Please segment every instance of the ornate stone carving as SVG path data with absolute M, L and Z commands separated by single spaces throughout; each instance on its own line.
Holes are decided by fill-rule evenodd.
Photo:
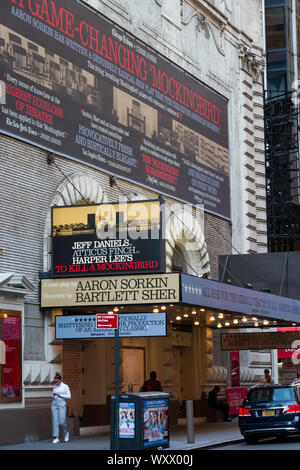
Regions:
M 248 46 L 243 43 L 239 43 L 239 56 L 241 60 L 242 64 L 242 68 L 243 66 L 249 74 L 256 76 L 263 72 L 264 66 L 264 60 L 263 60 L 256 55 L 251 49 L 252 48 Z
M 197 22 L 196 29 L 199 33 L 202 29 L 204 31 L 205 35 L 205 36 L 208 40 L 210 37 L 210 27 L 209 23 L 207 19 L 203 14 L 199 13 L 197 13 Z
M 212 37 L 214 42 L 217 49 L 220 54 L 225 55 L 223 47 L 224 32 L 227 25 L 223 21 L 219 24 L 219 33 L 220 39 L 217 38 L 216 30 L 218 29 L 217 27 L 214 27 L 205 15 L 197 11 L 193 11 L 187 18 L 183 18 L 183 9 L 182 11 L 182 18 L 181 23 L 185 26 L 189 25 L 193 18 L 196 18 L 196 31 L 199 32 L 203 31 L 206 39 L 210 39 Z

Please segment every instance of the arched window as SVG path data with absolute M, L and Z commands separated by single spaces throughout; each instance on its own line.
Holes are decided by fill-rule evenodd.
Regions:
M 175 272 L 187 273 L 187 264 L 184 255 L 183 250 L 177 245 L 176 244 L 173 252 L 172 263 L 172 271 Z

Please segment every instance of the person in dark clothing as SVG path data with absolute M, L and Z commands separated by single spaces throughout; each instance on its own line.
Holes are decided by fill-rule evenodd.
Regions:
M 223 412 L 223 421 L 231 421 L 229 418 L 229 405 L 225 403 L 221 400 L 218 398 L 218 394 L 220 391 L 220 387 L 215 385 L 214 389 L 211 390 L 208 395 L 208 405 L 210 408 L 217 409 L 221 409 Z
M 142 386 L 140 391 L 142 392 L 157 391 L 162 391 L 161 382 L 156 379 L 157 375 L 155 371 L 151 371 L 150 374 L 150 378 L 144 382 L 143 386 Z

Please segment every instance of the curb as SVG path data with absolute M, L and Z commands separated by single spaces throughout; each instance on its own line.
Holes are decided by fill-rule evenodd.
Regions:
M 196 449 L 203 450 L 207 450 L 223 446 L 227 446 L 240 443 L 245 442 L 244 438 L 238 438 L 236 439 L 232 439 L 227 441 L 217 442 L 209 444 L 202 445 L 201 443 L 195 443 L 188 446 L 182 446 L 174 448 L 170 448 L 170 450 L 186 450 L 184 451 L 193 450 L 198 450 Z
M 242 439 L 235 439 L 227 441 L 221 442 L 217 442 L 213 444 L 203 445 L 205 446 L 198 445 L 197 447 L 193 447 L 193 449 L 200 449 L 207 450 L 212 449 L 217 447 L 228 446 L 240 443 L 245 442 L 244 438 L 240 438 Z M 185 449 L 183 450 L 187 450 L 189 449 Z

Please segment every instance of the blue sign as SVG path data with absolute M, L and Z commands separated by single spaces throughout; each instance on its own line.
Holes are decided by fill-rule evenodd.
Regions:
M 96 329 L 96 314 L 93 315 L 86 315 L 56 316 L 55 321 L 56 339 L 79 339 L 88 338 L 92 339 L 101 338 L 113 338 L 115 335 L 115 329 Z M 161 312 L 159 313 L 141 313 L 119 314 L 118 318 L 119 328 L 119 337 L 143 337 L 166 336 L 166 312 Z
M 181 274 L 181 287 L 182 303 L 196 305 L 211 308 L 222 311 L 228 311 L 246 314 L 262 316 L 277 319 L 281 319 L 300 322 L 300 301 L 295 299 L 283 297 L 276 295 L 250 289 L 235 286 L 194 276 Z

